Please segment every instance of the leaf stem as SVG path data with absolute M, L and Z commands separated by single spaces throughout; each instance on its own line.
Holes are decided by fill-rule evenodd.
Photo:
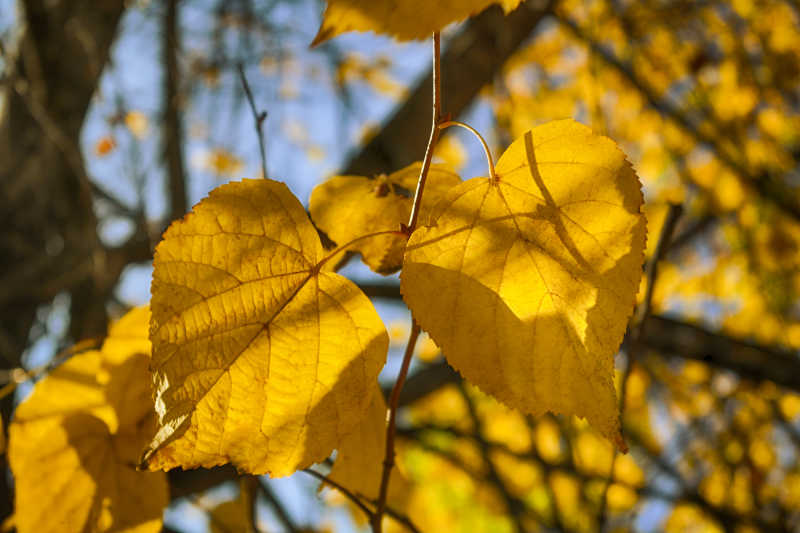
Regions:
M 342 245 L 338 246 L 316 264 L 315 269 L 320 270 L 321 266 L 341 252 L 344 251 L 356 242 L 383 235 L 388 235 L 392 234 L 397 235 L 404 235 L 404 232 L 397 230 L 384 230 L 359 236 L 349 241 Z
M 412 319 L 412 327 L 398 376 L 392 389 L 388 407 L 388 422 L 386 430 L 386 445 L 381 482 L 375 512 L 371 518 L 372 533 L 382 533 L 382 516 L 385 510 L 391 471 L 395 463 L 394 445 L 396 424 L 396 415 L 401 391 L 406 378 L 416 343 L 421 329 L 417 322 Z
M 432 159 L 435 146 L 438 140 L 440 130 L 439 125 L 442 115 L 441 95 L 440 38 L 439 32 L 433 32 L 433 65 L 432 70 L 433 114 L 431 130 L 429 140 L 421 168 L 409 221 L 407 227 L 407 234 L 410 235 L 416 227 L 418 221 L 423 193 Z
M 9 371 L 8 377 L 8 381 L 0 390 L 0 400 L 14 392 L 18 385 L 52 370 L 73 356 L 80 353 L 99 347 L 102 343 L 102 338 L 90 338 L 79 342 L 58 352 L 49 362 L 45 364 L 30 370 L 26 370 L 22 368 L 16 368 Z
M 490 177 L 494 183 L 497 179 L 494 164 L 488 144 L 480 133 L 473 127 L 465 123 L 458 121 L 450 120 L 439 124 L 439 130 L 443 130 L 449 127 L 456 126 L 466 129 L 475 135 L 482 144 L 486 157 L 488 165 Z

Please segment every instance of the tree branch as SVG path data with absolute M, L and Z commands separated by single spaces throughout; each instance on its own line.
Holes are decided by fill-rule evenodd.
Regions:
M 179 0 L 166 0 L 166 8 L 164 16 L 164 36 L 162 53 L 165 68 L 164 77 L 164 99 L 163 132 L 164 154 L 167 165 L 168 190 L 170 201 L 170 210 L 166 224 L 182 216 L 187 212 L 186 175 L 183 148 L 183 129 L 180 115 L 182 110 L 180 90 L 180 74 L 178 62 L 178 57 L 180 50 L 180 33 L 178 5 Z

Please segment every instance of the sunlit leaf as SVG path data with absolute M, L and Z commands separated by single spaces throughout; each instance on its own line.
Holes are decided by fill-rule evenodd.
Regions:
M 613 382 L 613 358 L 630 318 L 641 274 L 645 240 L 645 219 L 640 213 L 642 198 L 638 179 L 622 153 L 609 139 L 592 134 L 587 127 L 568 120 L 541 125 L 514 142 L 497 163 L 497 181 L 477 177 L 454 188 L 437 204 L 427 226 L 417 229 L 408 242 L 401 276 L 403 297 L 422 327 L 440 345 L 447 360 L 471 382 L 511 406 L 535 416 L 546 411 L 583 416 L 620 448 L 626 448 L 619 432 L 619 417 Z
M 500 4 L 507 13 L 520 5 L 521 0 L 444 0 L 437 2 L 429 2 L 417 0 L 377 0 L 366 2 L 355 0 L 328 0 L 321 27 L 312 44 L 313 47 L 340 34 L 351 31 L 371 31 L 388 34 L 400 40 L 418 39 L 428 37 L 435 31 L 439 31 L 449 24 L 462 20 L 481 11 L 494 4 Z
M 415 163 L 389 175 L 380 175 L 373 179 L 357 176 L 337 176 L 317 186 L 312 192 L 309 204 L 309 209 L 313 220 L 331 239 L 341 246 L 365 234 L 382 231 L 399 231 L 400 225 L 408 222 L 421 163 Z M 393 273 L 401 266 L 406 237 L 399 234 L 378 236 L 356 242 L 348 249 L 360 252 L 364 260 L 373 271 L 383 274 Z M 433 205 L 452 187 L 460 183 L 460 178 L 443 165 L 433 165 L 429 171 L 420 217 L 425 220 Z
M 218 187 L 181 221 L 173 223 L 156 249 L 152 289 L 153 383 L 160 429 L 143 457 L 150 469 L 209 467 L 230 462 L 245 472 L 283 476 L 326 457 L 361 419 L 369 405 L 375 380 L 387 354 L 388 334 L 370 302 L 356 286 L 341 276 L 320 270 L 324 253 L 319 238 L 301 205 L 284 184 L 268 180 L 247 180 Z
M 31 396 L 17 408 L 10 430 L 9 458 L 16 485 L 16 526 L 21 533 L 105 531 L 142 533 L 160 531 L 162 511 L 168 501 L 167 477 L 162 473 L 136 472 L 136 464 L 141 450 L 156 428 L 147 376 L 149 345 L 147 338 L 148 309 L 143 308 L 132 311 L 113 327 L 101 350 L 85 352 L 75 356 L 37 384 Z

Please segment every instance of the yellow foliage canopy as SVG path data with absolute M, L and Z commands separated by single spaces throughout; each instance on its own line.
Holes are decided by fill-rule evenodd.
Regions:
M 317 186 L 312 192 L 309 204 L 310 213 L 317 226 L 339 245 L 343 245 L 365 234 L 383 231 L 400 230 L 400 225 L 407 222 L 412 208 L 413 198 L 422 163 L 415 163 L 387 176 L 382 174 L 373 179 L 356 176 L 337 176 Z M 358 241 L 348 248 L 361 253 L 365 263 L 375 272 L 385 274 L 394 272 L 401 267 L 406 239 L 403 235 L 386 234 Z M 444 165 L 432 165 L 429 171 L 421 213 L 424 221 L 434 204 L 448 190 L 462 181 Z
M 385 360 L 389 337 L 372 304 L 353 283 L 333 273 L 320 271 L 325 255 L 318 236 L 300 203 L 283 184 L 269 180 L 247 180 L 218 187 L 181 221 L 173 223 L 156 249 L 152 289 L 153 384 L 160 429 L 142 459 L 150 469 L 209 467 L 230 462 L 245 472 L 283 476 L 326 457 L 360 420 L 368 407 L 377 375 Z
M 583 416 L 621 449 L 626 448 L 619 431 L 619 417 L 613 382 L 613 357 L 623 337 L 639 284 L 645 244 L 645 221 L 641 211 L 642 198 L 639 181 L 625 157 L 612 141 L 569 119 L 539 126 L 513 142 L 497 163 L 497 179 L 475 178 L 452 189 L 433 210 L 429 225 L 416 230 L 408 242 L 401 279 L 403 296 L 415 318 L 441 348 L 448 361 L 470 381 L 507 404 L 535 416 L 546 411 Z
M 168 501 L 166 476 L 162 473 L 136 472 L 135 465 L 141 450 L 156 428 L 147 377 L 149 342 L 146 335 L 149 313 L 146 307 L 132 311 L 111 328 L 109 337 L 100 351 L 90 351 L 75 356 L 37 384 L 31 396 L 18 407 L 10 427 L 9 460 L 16 482 L 16 526 L 21 533 L 105 531 L 143 533 L 160 531 L 162 512 Z
M 328 0 L 321 26 L 311 46 L 320 44 L 338 35 L 351 31 L 371 31 L 388 34 L 400 40 L 409 40 L 427 37 L 451 23 L 463 20 L 482 11 L 493 4 L 500 4 L 506 13 L 514 9 L 520 4 L 521 0 L 442 0 L 435 2 L 420 0 L 374 0 L 367 2 L 359 0 Z

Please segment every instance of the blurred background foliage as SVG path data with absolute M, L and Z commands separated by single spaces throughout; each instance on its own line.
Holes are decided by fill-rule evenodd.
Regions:
M 402 401 L 400 463 L 409 482 L 403 512 L 423 531 L 503 532 L 526 531 L 800 531 L 800 32 L 800 5 L 794 0 L 530 0 L 505 18 L 497 8 L 444 32 L 444 108 L 483 131 L 496 155 L 531 126 L 571 116 L 620 143 L 643 181 L 648 225 L 648 268 L 639 297 L 639 310 L 617 357 L 617 382 L 630 454 L 618 455 L 581 421 L 553 417 L 525 418 L 466 385 L 445 365 L 432 342 L 422 343 Z M 430 121 L 429 46 L 362 34 L 342 36 L 310 51 L 323 6 L 318 0 L 59 0 L 0 0 L 0 356 L 3 381 L 10 382 L 78 340 L 103 335 L 108 319 L 148 300 L 151 253 L 165 227 L 221 182 L 261 174 L 258 140 L 238 69 L 247 77 L 259 109 L 268 112 L 264 125 L 268 176 L 285 181 L 304 203 L 314 185 L 336 173 L 387 174 L 423 157 Z M 164 528 L 177 531 L 241 531 L 256 525 L 264 531 L 345 530 L 367 526 L 341 496 L 300 473 L 289 480 L 237 480 L 235 471 L 224 469 L 171 474 L 172 500 Z M 379 278 L 353 259 L 344 268 L 377 303 L 394 339 L 386 377 L 394 376 L 410 325 L 395 277 Z M 485 173 L 483 155 L 473 138 L 447 132 L 436 155 L 467 178 Z M 6 474 L 0 484 L 0 512 L 10 515 L 14 481 Z M 5 424 L 27 388 L 1 404 Z

